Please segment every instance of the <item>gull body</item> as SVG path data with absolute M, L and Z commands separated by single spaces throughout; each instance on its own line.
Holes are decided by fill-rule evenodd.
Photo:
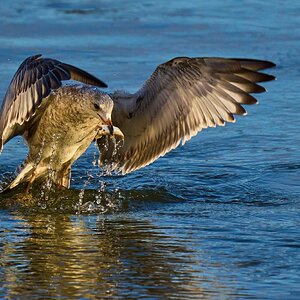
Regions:
M 31 181 L 37 177 L 50 177 L 55 183 L 68 188 L 70 184 L 71 166 L 86 150 L 97 136 L 102 125 L 111 125 L 111 114 L 113 106 L 113 100 L 107 95 L 90 86 L 76 85 L 72 86 L 65 86 L 51 93 L 44 107 L 37 118 L 32 124 L 27 131 L 24 132 L 24 137 L 28 145 L 29 151 L 25 167 L 15 180 L 11 183 L 10 188 L 14 187 L 21 181 Z M 104 108 L 100 115 L 100 107 Z
M 28 58 L 23 62 L 14 76 L 3 101 L 0 118 L 0 148 L 16 135 L 22 135 L 27 142 L 29 153 L 22 170 L 15 180 L 8 186 L 8 190 L 23 182 L 31 183 L 37 178 L 45 178 L 50 173 L 54 182 L 60 186 L 69 187 L 71 166 L 86 150 L 95 139 L 100 152 L 99 163 L 100 167 L 108 167 L 110 171 L 125 174 L 145 166 L 171 150 L 184 143 L 203 129 L 209 127 L 222 126 L 227 122 L 235 122 L 234 115 L 246 115 L 243 104 L 253 104 L 258 101 L 250 94 L 265 92 L 264 88 L 257 83 L 275 79 L 275 77 L 259 71 L 275 66 L 272 62 L 260 60 L 244 59 L 178 57 L 158 66 L 152 75 L 138 91 L 133 94 L 117 91 L 107 95 L 98 88 L 107 87 L 105 83 L 87 72 L 56 60 L 37 55 Z M 83 83 L 62 86 L 62 82 L 70 79 L 79 81 Z M 125 140 L 117 149 L 112 135 Z

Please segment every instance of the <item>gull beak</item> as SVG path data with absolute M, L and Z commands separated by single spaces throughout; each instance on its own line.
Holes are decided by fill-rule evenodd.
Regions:
M 124 139 L 124 136 L 121 130 L 117 127 L 113 126 L 111 121 L 110 119 L 106 121 L 105 124 L 99 126 L 98 133 L 97 131 L 96 139 L 101 138 L 99 137 L 107 135 L 110 136 L 116 136 L 122 139 Z

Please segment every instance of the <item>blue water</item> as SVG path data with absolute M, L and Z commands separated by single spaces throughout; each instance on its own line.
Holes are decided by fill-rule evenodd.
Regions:
M 248 108 L 248 117 L 239 117 L 236 124 L 205 130 L 185 145 L 173 151 L 146 168 L 124 177 L 100 177 L 101 172 L 91 164 L 98 149 L 93 145 L 76 163 L 73 170 L 72 195 L 63 195 L 67 200 L 58 204 L 38 203 L 38 207 L 16 208 L 5 195 L 1 195 L 0 225 L 0 297 L 10 299 L 53 299 L 57 298 L 110 299 L 300 299 L 300 133 L 300 103 L 299 99 L 300 79 L 300 4 L 295 1 L 167 1 L 67 1 L 52 0 L 23 2 L 2 0 L 0 25 L 0 98 L 2 99 L 11 78 L 21 61 L 27 56 L 38 53 L 76 65 L 96 75 L 109 84 L 109 91 L 116 89 L 136 91 L 150 75 L 157 65 L 176 56 L 209 56 L 257 58 L 275 61 L 277 68 L 268 71 L 277 76 L 277 81 L 266 83 L 268 93 L 257 95 L 261 104 Z M 26 155 L 27 148 L 19 137 L 6 144 L 0 159 L 0 187 L 5 184 Z M 80 209 L 83 194 L 86 205 Z

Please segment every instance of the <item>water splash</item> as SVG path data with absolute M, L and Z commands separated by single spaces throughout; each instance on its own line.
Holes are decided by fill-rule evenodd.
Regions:
M 78 202 L 76 205 L 76 210 L 78 214 L 83 213 L 105 213 L 109 211 L 118 211 L 122 206 L 122 202 L 123 198 L 121 192 L 119 192 L 119 188 L 115 186 L 115 182 L 112 180 L 112 185 L 108 190 L 106 180 L 103 178 L 112 175 L 115 169 L 115 162 L 109 163 L 105 165 L 106 166 L 101 165 L 101 171 L 99 174 L 99 168 L 97 164 L 97 153 L 94 151 L 93 156 L 92 164 L 94 170 L 97 170 L 95 176 L 94 173 L 87 171 L 85 176 L 87 176 L 86 180 L 84 180 L 84 184 L 79 193 L 79 197 Z M 122 145 L 123 141 L 118 141 L 113 137 L 109 137 L 113 143 L 114 146 L 112 150 L 109 144 L 109 141 L 106 137 L 103 147 L 103 151 L 113 151 L 111 156 L 114 157 L 118 154 L 118 148 Z M 86 188 L 91 184 L 99 186 L 98 187 L 92 199 L 89 199 L 89 201 L 84 201 Z M 79 178 L 83 179 L 83 176 Z
M 43 137 L 43 138 L 40 149 L 39 151 L 36 159 L 33 166 L 34 171 L 35 171 L 37 167 L 41 160 L 44 149 L 45 143 L 45 137 Z
M 59 142 L 61 139 L 61 134 L 53 134 L 51 142 L 51 146 L 49 160 L 45 167 L 46 175 L 43 181 L 37 181 L 36 185 L 32 186 L 31 191 L 32 200 L 35 206 L 38 211 L 53 210 L 71 210 L 77 214 L 86 213 L 101 213 L 114 212 L 118 211 L 122 208 L 124 196 L 116 185 L 116 181 L 110 179 L 107 175 L 112 175 L 114 167 L 107 169 L 99 169 L 97 164 L 98 152 L 93 152 L 92 166 L 92 170 L 88 170 L 84 175 L 79 177 L 82 179 L 83 185 L 80 190 L 70 190 L 70 192 L 62 190 L 57 191 L 55 182 L 58 175 L 54 169 L 57 164 L 56 157 L 59 150 Z M 46 142 L 44 138 L 34 161 L 33 169 L 38 171 L 41 166 L 46 149 Z M 112 157 L 118 155 L 118 149 L 123 142 L 112 138 L 114 146 L 109 149 L 113 150 Z M 92 185 L 92 189 L 88 188 Z
M 121 152 L 120 151 L 124 143 L 124 139 L 118 139 L 117 140 L 115 136 L 108 136 L 110 137 L 105 137 L 105 143 L 102 144 L 103 149 L 104 150 L 100 149 L 100 152 L 104 151 L 102 152 L 109 157 L 102 159 L 100 154 L 100 157 L 99 155 L 98 164 L 99 168 L 101 168 L 102 172 L 102 176 L 109 176 L 113 174 L 114 173 L 118 173 L 119 171 L 120 163 L 118 157 L 119 156 Z
M 56 153 L 57 149 L 58 142 L 61 136 L 61 134 L 53 134 L 52 139 L 52 145 L 50 158 L 49 163 L 47 167 L 47 177 L 46 181 L 42 186 L 42 188 L 40 194 L 40 200 L 39 205 L 40 203 L 41 208 L 46 209 L 47 207 L 47 202 L 49 201 L 50 197 L 50 192 L 51 192 L 54 181 L 54 180 L 56 173 L 54 169 L 52 168 L 54 160 L 54 154 Z M 41 148 L 39 152 L 40 158 L 38 162 L 37 161 L 35 169 L 39 163 L 43 152 L 45 142 L 43 138 L 43 142 Z
M 9 184 L 13 181 L 15 177 L 14 173 L 9 172 L 5 172 L 1 174 L 0 175 L 0 193 L 2 193 Z
M 95 152 L 93 152 L 93 159 L 92 164 L 95 168 L 97 165 L 97 153 Z
M 94 210 L 94 205 L 91 201 L 90 205 L 91 203 L 90 207 L 87 201 L 87 203 L 83 203 L 83 201 L 85 193 L 86 188 L 90 185 L 91 182 L 94 177 L 92 173 L 88 172 L 85 174 L 87 175 L 87 179 L 84 181 L 84 185 L 83 186 L 80 190 L 78 197 L 78 202 L 75 207 L 77 211 L 76 213 L 79 214 L 82 212 L 84 212 Z

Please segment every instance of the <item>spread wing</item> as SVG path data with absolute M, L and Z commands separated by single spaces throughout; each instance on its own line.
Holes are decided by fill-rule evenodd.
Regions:
M 116 148 L 112 140 L 107 137 L 102 137 L 97 141 L 100 152 L 99 164 L 117 172 L 127 173 L 145 166 L 171 150 L 184 143 L 204 128 L 223 125 L 227 122 L 235 122 L 234 115 L 245 115 L 246 112 L 242 105 L 258 103 L 256 99 L 248 93 L 260 93 L 266 90 L 256 82 L 275 80 L 274 76 L 258 72 L 263 69 L 275 66 L 272 62 L 256 60 L 242 59 L 208 58 L 195 58 L 179 57 L 160 65 L 137 93 L 130 95 L 119 93 L 113 94 L 114 106 L 112 117 L 113 124 L 121 129 L 125 137 L 123 145 Z
M 60 62 L 60 61 L 48 58 L 41 58 L 41 55 L 35 55 L 24 60 L 15 74 L 9 86 L 3 101 L 0 114 L 0 152 L 5 143 L 10 139 L 15 136 L 22 133 L 26 125 L 36 113 L 41 104 L 43 99 L 47 97 L 53 89 L 58 89 L 61 85 L 63 80 L 73 79 L 88 84 L 103 87 L 108 87 L 105 83 L 92 75 L 82 70 L 71 65 Z

